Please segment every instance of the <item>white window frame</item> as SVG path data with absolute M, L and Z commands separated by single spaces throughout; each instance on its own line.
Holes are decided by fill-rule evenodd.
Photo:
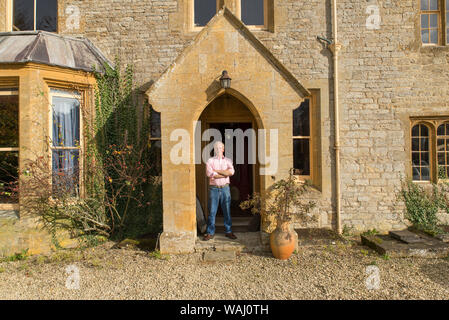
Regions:
M 49 90 L 49 126 L 48 130 L 49 134 L 49 155 L 51 163 L 51 175 L 53 175 L 53 154 L 52 154 L 54 150 L 78 150 L 78 171 L 79 191 L 79 195 L 84 195 L 83 170 L 84 165 L 83 146 L 83 138 L 84 134 L 83 129 L 83 122 L 82 111 L 84 92 L 80 91 L 72 90 L 67 88 L 63 88 L 51 87 Z M 52 139 L 53 137 L 53 97 L 59 97 L 66 98 L 77 99 L 80 105 L 79 116 L 80 117 L 79 122 L 80 125 L 79 132 L 80 139 L 78 147 L 54 147 Z

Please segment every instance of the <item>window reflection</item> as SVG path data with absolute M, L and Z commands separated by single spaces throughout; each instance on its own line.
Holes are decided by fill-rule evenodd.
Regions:
M 241 0 L 241 19 L 244 24 L 249 25 L 263 26 L 265 24 L 264 17 L 264 0 Z
M 14 0 L 13 7 L 13 31 L 27 31 L 40 30 L 52 32 L 57 32 L 57 0 Z
M 197 26 L 205 26 L 216 13 L 217 11 L 217 4 L 216 0 L 194 0 L 194 25 Z

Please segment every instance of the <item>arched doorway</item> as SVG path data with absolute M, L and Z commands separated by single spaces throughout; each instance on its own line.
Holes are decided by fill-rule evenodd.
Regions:
M 226 157 L 232 158 L 236 174 L 230 178 L 231 196 L 231 211 L 233 232 L 243 232 L 258 231 L 260 227 L 260 221 L 258 216 L 253 216 L 250 212 L 240 209 L 239 204 L 255 192 L 260 192 L 260 185 L 259 165 L 257 161 L 257 131 L 259 127 L 258 121 L 246 104 L 232 94 L 224 93 L 213 100 L 202 112 L 198 120 L 202 125 L 195 130 L 201 130 L 201 136 L 196 132 L 195 136 L 207 137 L 204 132 L 209 129 L 215 129 L 220 133 L 221 141 L 225 143 L 225 153 Z M 208 179 L 205 173 L 206 169 L 204 158 L 196 166 L 196 194 L 207 220 L 208 213 Z M 222 211 L 218 209 L 216 221 L 216 233 L 224 232 Z M 207 141 L 201 141 L 201 145 L 196 144 L 195 148 L 201 147 L 201 153 L 210 142 L 214 142 L 214 138 L 210 137 Z M 244 135 L 238 138 L 239 133 Z M 209 156 L 214 156 L 212 151 Z

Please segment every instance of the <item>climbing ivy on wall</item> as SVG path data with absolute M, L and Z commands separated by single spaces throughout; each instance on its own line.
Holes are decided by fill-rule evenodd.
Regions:
M 157 178 L 150 176 L 151 169 L 156 166 L 150 153 L 149 144 L 151 119 L 150 118 L 149 105 L 145 102 L 139 102 L 139 96 L 135 89 L 133 81 L 133 67 L 129 65 L 122 68 L 120 61 L 116 59 L 114 68 L 106 65 L 104 73 L 95 72 L 97 87 L 95 91 L 95 112 L 91 121 L 86 121 L 89 142 L 86 147 L 87 171 L 87 192 L 91 195 L 102 198 L 105 205 L 104 209 L 108 215 L 111 228 L 111 235 L 119 238 L 139 235 L 145 233 L 156 233 L 160 231 L 162 226 L 161 201 L 161 186 Z

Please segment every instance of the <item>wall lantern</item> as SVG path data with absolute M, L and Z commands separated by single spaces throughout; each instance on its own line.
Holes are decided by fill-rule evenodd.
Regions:
M 225 69 L 222 73 L 222 75 L 219 80 L 222 88 L 226 89 L 230 88 L 231 84 L 231 78 L 229 76 L 227 71 Z

